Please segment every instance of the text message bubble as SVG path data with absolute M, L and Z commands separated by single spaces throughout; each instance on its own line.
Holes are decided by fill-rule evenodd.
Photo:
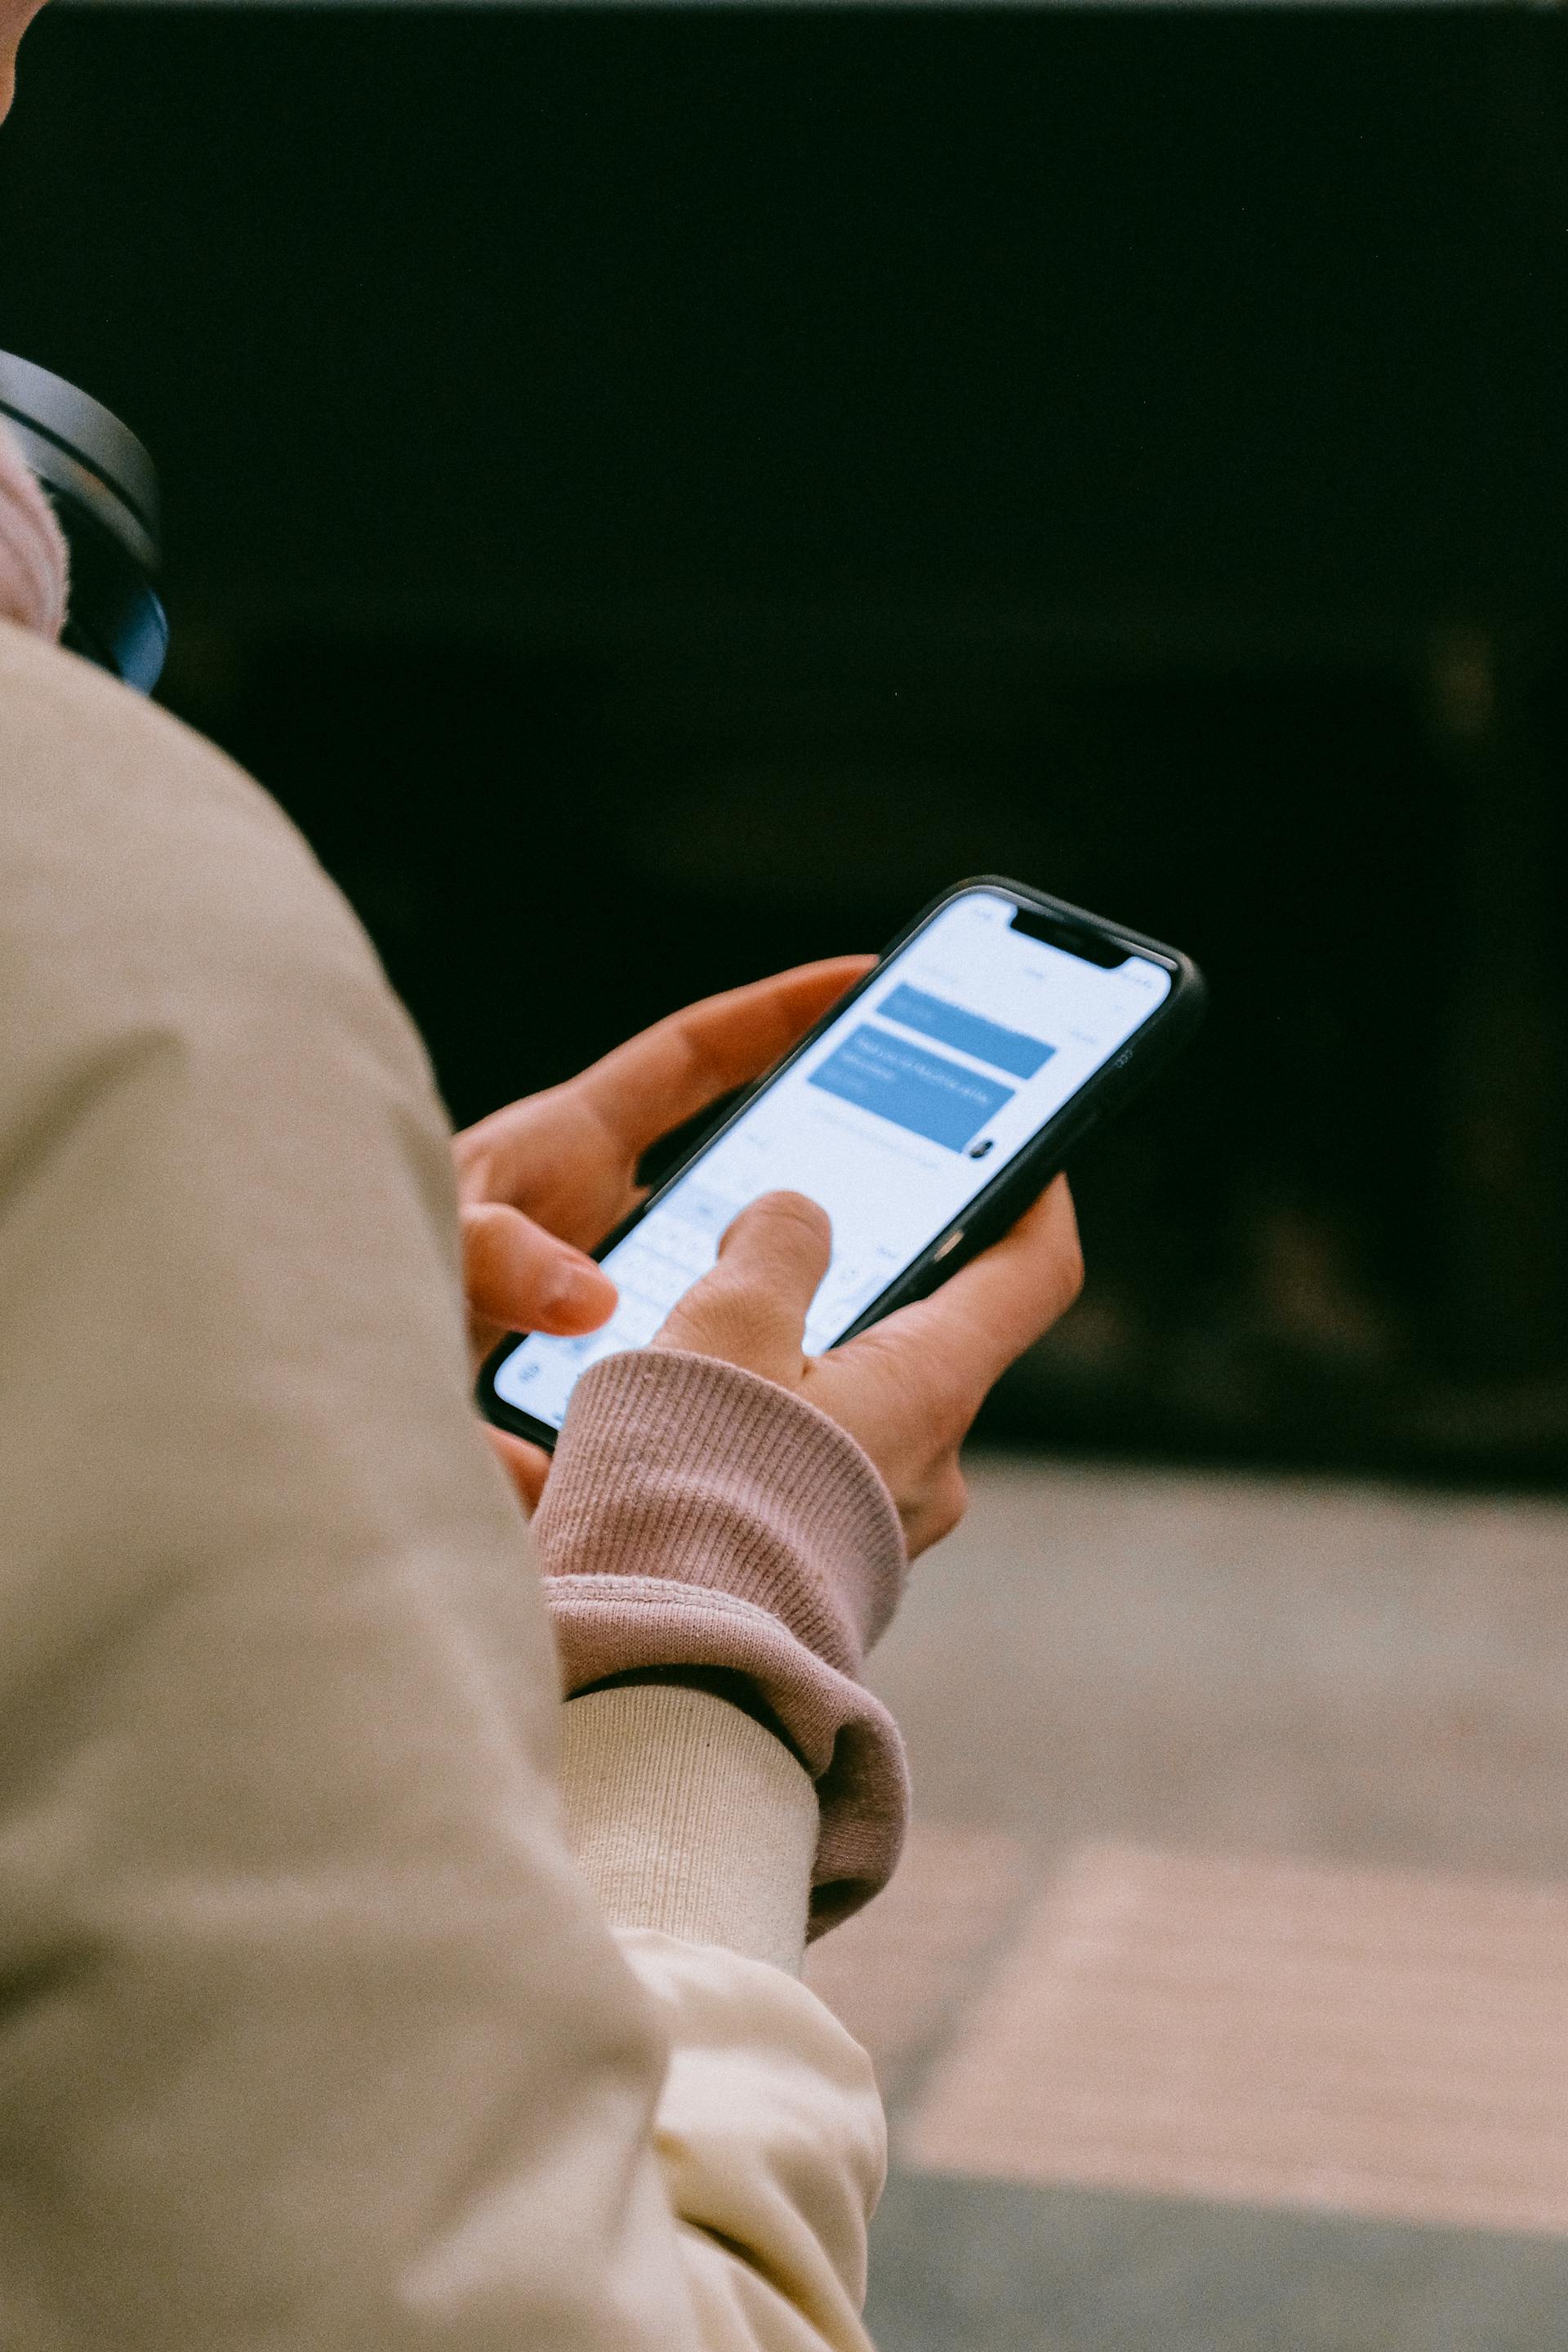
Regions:
M 1012 1098 L 1012 1090 L 877 1028 L 862 1024 L 812 1074 L 808 1083 L 951 1150 L 961 1151 L 993 1115 Z
M 879 1015 L 946 1044 L 1020 1078 L 1032 1078 L 1054 1054 L 1055 1047 L 1024 1033 L 1015 1031 L 907 985 L 900 985 L 876 1008 Z

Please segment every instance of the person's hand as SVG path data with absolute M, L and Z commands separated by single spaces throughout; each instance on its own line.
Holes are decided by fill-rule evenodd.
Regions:
M 471 1334 L 477 1363 L 508 1331 L 531 1329 L 572 1336 L 595 1330 L 609 1318 L 617 1297 L 613 1282 L 584 1253 L 613 1229 L 641 1198 L 635 1169 L 647 1147 L 729 1092 L 764 1073 L 875 961 L 870 956 L 847 956 L 818 962 L 705 1000 L 660 1022 L 570 1081 L 491 1114 L 454 1139 Z M 542 1451 L 492 1428 L 489 1436 L 528 1504 L 536 1501 L 550 1463 Z
M 805 1357 L 801 1344 L 806 1309 L 829 1265 L 830 1223 L 821 1207 L 799 1193 L 769 1193 L 740 1214 L 722 1237 L 717 1265 L 681 1298 L 652 1344 L 720 1359 L 773 1381 L 824 1411 L 858 1442 L 883 1476 L 900 1513 L 911 1558 L 952 1530 L 967 1501 L 958 1453 L 984 1399 L 1001 1373 L 1071 1306 L 1082 1285 L 1082 1260 L 1071 1197 L 1065 1178 L 1059 1176 L 1007 1234 L 928 1298 L 900 1309 L 852 1340 L 818 1357 Z

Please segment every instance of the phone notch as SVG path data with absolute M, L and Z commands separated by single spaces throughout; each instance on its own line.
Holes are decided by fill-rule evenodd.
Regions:
M 1107 936 L 1064 920 L 1043 911 L 1020 906 L 1013 911 L 1009 928 L 1106 971 L 1119 970 L 1130 961 L 1130 950 Z

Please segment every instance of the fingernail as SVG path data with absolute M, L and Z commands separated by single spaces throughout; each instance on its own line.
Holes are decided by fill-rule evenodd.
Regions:
M 595 1263 L 584 1257 L 562 1257 L 556 1261 L 547 1289 L 545 1306 L 549 1314 L 577 1318 L 597 1313 L 601 1320 L 615 1302 L 614 1286 Z

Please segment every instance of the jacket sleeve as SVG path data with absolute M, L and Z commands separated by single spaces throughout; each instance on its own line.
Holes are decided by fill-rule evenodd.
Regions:
M 777 1960 L 805 1883 L 758 1897 L 773 1922 L 756 1953 L 697 1940 L 678 1861 L 658 1874 L 675 1911 L 611 1921 L 566 1838 L 557 1675 L 526 1533 L 468 1410 L 445 1124 L 419 1050 L 353 922 L 273 805 L 208 748 L 68 657 L 0 625 L 0 994 L 8 1025 L 0 1127 L 0 2288 L 7 2335 L 43 2352 L 292 2347 L 321 2352 L 857 2346 L 866 2216 L 879 2177 L 881 2118 L 864 2057 Z M 573 1798 L 601 1863 L 609 1838 L 605 1777 L 587 1717 Z M 781 1866 L 804 1874 L 799 1790 L 758 1790 L 754 1823 L 795 1822 Z M 678 1768 L 650 1732 L 643 1789 Z

